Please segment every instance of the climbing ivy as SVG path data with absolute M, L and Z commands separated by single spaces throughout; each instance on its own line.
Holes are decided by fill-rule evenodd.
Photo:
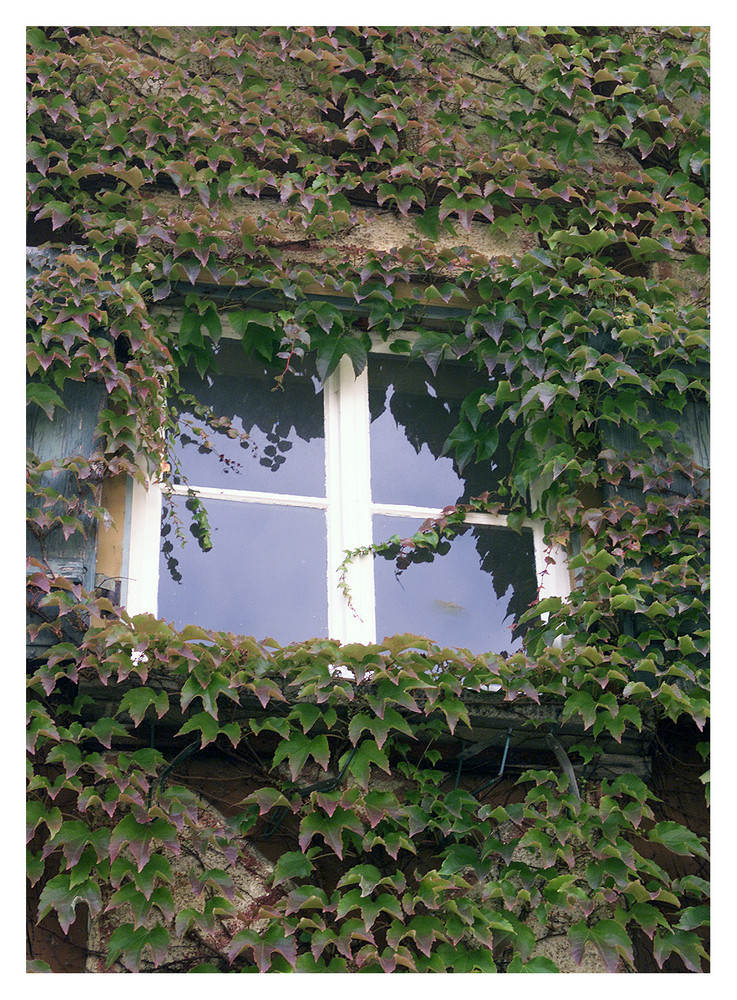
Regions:
M 665 753 L 667 731 L 708 762 L 707 478 L 682 432 L 708 397 L 708 31 L 703 28 L 162 28 L 30 28 L 28 42 L 28 404 L 53 418 L 71 384 L 102 384 L 106 393 L 90 455 L 29 456 L 29 528 L 42 553 L 28 564 L 32 638 L 54 642 L 28 669 L 28 876 L 39 897 L 33 921 L 54 913 L 65 935 L 84 906 L 96 921 L 121 906 L 127 918 L 106 938 L 103 967 L 168 971 L 554 972 L 556 963 L 537 951 L 532 919 L 545 929 L 562 913 L 573 958 L 593 950 L 609 971 L 637 968 L 635 946 L 668 971 L 705 970 L 708 889 L 704 832 L 672 818 L 654 780 L 632 773 L 578 787 L 574 773 L 593 774 L 602 739 L 645 733 Z M 206 373 L 226 321 L 281 386 L 295 359 L 311 353 L 323 381 L 346 355 L 359 373 L 375 336 L 435 367 L 447 357 L 490 375 L 489 392 L 467 399 L 447 446 L 459 463 L 492 458 L 503 436 L 514 460 L 499 501 L 519 528 L 535 484 L 548 542 L 568 546 L 575 583 L 570 598 L 540 600 L 524 615 L 524 651 L 507 658 L 443 649 L 421 636 L 398 636 L 368 647 L 313 640 L 285 647 L 135 616 L 70 579 L 43 556 L 50 538 L 88 532 L 107 517 L 101 489 L 113 476 L 164 476 L 183 395 L 178 372 L 187 363 Z M 470 725 L 469 696 L 492 689 L 550 739 L 566 765 L 524 770 L 511 800 L 495 802 L 487 788 L 456 777 L 446 747 Z M 254 790 L 220 825 L 205 824 L 192 791 L 177 781 L 186 755 L 236 754 Z M 234 876 L 252 841 L 276 837 L 282 848 L 267 895 L 248 911 Z M 404 568 L 423 547 L 442 555 L 465 511 L 451 507 L 414 537 L 376 547 Z M 404 224 L 403 245 L 371 250 L 365 234 L 379 208 Z M 190 856 L 194 904 L 182 906 L 171 861 L 183 851 Z M 580 720 L 583 736 L 569 760 L 553 733 L 565 720 Z M 508 249 L 491 258 L 478 250 L 478 232 Z M 196 533 L 207 547 L 207 514 L 193 503 Z M 116 709 L 94 712 L 95 692 L 104 689 Z M 213 435 L 230 430 L 210 414 Z

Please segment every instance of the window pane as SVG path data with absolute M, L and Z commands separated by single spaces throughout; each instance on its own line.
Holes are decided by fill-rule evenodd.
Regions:
M 381 503 L 400 503 L 441 508 L 445 505 L 476 496 L 487 490 L 492 494 L 509 470 L 507 450 L 501 445 L 492 461 L 466 465 L 461 475 L 453 457 L 440 455 L 446 440 L 458 422 L 461 404 L 466 396 L 475 389 L 491 392 L 494 384 L 490 378 L 467 371 L 451 362 L 441 364 L 435 376 L 424 360 L 374 355 L 369 358 L 369 394 L 371 425 L 370 433 L 372 500 Z
M 217 347 L 217 373 L 203 378 L 192 368 L 181 376 L 183 388 L 218 415 L 229 418 L 236 429 L 249 435 L 249 447 L 243 448 L 238 441 L 210 430 L 189 412 L 182 412 L 179 425 L 186 436 L 173 450 L 173 458 L 179 458 L 182 473 L 189 484 L 253 491 L 286 493 L 323 497 L 325 493 L 325 460 L 323 399 L 317 377 L 307 366 L 285 377 L 282 390 L 277 389 L 274 379 L 278 371 L 246 356 L 239 341 L 223 339 Z M 201 440 L 187 429 L 192 425 L 205 429 L 214 449 L 208 452 L 201 447 Z
M 537 591 L 532 530 L 523 528 L 521 535 L 508 528 L 468 524 L 453 541 L 445 554 L 435 555 L 432 561 L 413 563 L 397 576 L 394 560 L 378 557 L 374 559 L 375 574 L 377 637 L 407 632 L 424 636 L 443 645 L 467 648 L 476 653 L 491 651 L 506 655 L 521 649 L 521 635 L 510 628 L 536 596 Z M 421 521 L 377 514 L 373 519 L 374 541 L 385 540 L 395 534 L 408 538 L 419 529 Z
M 178 561 L 175 571 L 182 577 L 178 583 L 172 576 L 165 552 L 161 554 L 158 615 L 181 628 L 190 622 L 208 628 L 263 638 L 272 637 L 283 643 L 327 635 L 327 565 L 325 511 L 317 509 L 225 501 L 207 501 L 213 548 L 204 553 L 189 530 L 192 515 L 185 509 L 183 498 L 173 498 L 173 506 L 184 525 L 187 541 L 182 547 L 172 529 L 163 538 L 174 546 L 169 555 Z

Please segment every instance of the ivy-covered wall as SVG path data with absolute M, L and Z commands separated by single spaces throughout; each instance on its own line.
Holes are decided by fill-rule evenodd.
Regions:
M 28 718 L 29 950 L 32 970 L 266 972 L 551 972 L 572 969 L 692 972 L 708 970 L 708 342 L 709 135 L 708 31 L 703 28 L 127 28 L 44 28 L 28 30 Z M 390 338 L 434 369 L 444 357 L 489 374 L 490 393 L 467 399 L 447 445 L 460 463 L 492 457 L 509 440 L 513 466 L 498 495 L 474 501 L 520 529 L 534 485 L 548 542 L 568 549 L 574 587 L 569 597 L 539 600 L 526 612 L 524 650 L 508 657 L 441 648 L 430 637 L 394 636 L 370 646 L 309 639 L 286 647 L 126 613 L 113 569 L 121 557 L 125 482 L 166 478 L 183 365 L 208 371 L 225 324 L 283 380 L 295 358 L 310 353 L 323 380 L 346 355 L 361 372 L 373 338 Z M 394 552 L 402 566 L 452 539 L 467 510 L 456 507 Z M 194 504 L 194 534 L 207 546 L 207 513 Z M 237 778 L 238 797 L 223 791 L 227 775 Z M 59 937 L 76 950 L 65 967 Z

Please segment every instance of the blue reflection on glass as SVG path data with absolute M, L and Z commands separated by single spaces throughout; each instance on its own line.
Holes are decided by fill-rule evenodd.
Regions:
M 508 655 L 522 648 L 522 636 L 512 630 L 516 620 L 536 597 L 537 589 L 532 530 L 523 528 L 521 535 L 507 528 L 482 525 L 467 525 L 452 541 L 444 555 L 436 554 L 431 562 L 414 562 L 398 575 L 394 560 L 378 557 L 374 560 L 375 575 L 377 638 L 410 631 L 443 645 L 466 648 L 477 654 L 490 651 Z M 394 534 L 407 538 L 420 529 L 419 520 L 377 514 L 373 519 L 374 541 L 386 540 Z
M 372 499 L 379 503 L 399 503 L 441 508 L 445 505 L 477 496 L 486 491 L 492 493 L 509 470 L 508 452 L 503 440 L 492 460 L 480 463 L 469 463 L 460 473 L 454 457 L 442 454 L 445 442 L 459 421 L 461 404 L 466 397 L 475 390 L 479 393 L 492 391 L 494 384 L 489 376 L 476 374 L 450 362 L 441 364 L 434 375 L 424 361 L 390 356 L 371 356 L 369 360 L 369 382 L 371 471 Z
M 213 548 L 204 553 L 193 536 L 182 547 L 171 530 L 164 536 L 164 547 L 171 540 L 171 552 L 161 554 L 158 615 L 180 628 L 190 623 L 211 629 L 262 638 L 271 637 L 282 643 L 313 637 L 327 637 L 327 564 L 325 512 L 317 509 L 216 500 L 206 502 Z M 173 507 L 189 535 L 190 516 L 182 498 L 174 498 L 164 506 Z M 172 578 L 170 559 L 178 561 L 173 571 L 182 577 L 179 582 Z
M 169 450 L 175 471 L 178 463 L 184 478 L 189 484 L 262 492 L 274 492 L 323 497 L 325 493 L 325 461 L 323 401 L 319 380 L 307 363 L 286 376 L 281 390 L 275 386 L 277 370 L 246 356 L 239 341 L 222 340 L 216 350 L 217 374 L 203 378 L 192 368 L 181 374 L 182 387 L 202 404 L 211 407 L 217 416 L 229 418 L 236 430 L 249 436 L 247 447 L 242 447 L 240 441 L 212 430 L 185 406 L 180 413 L 181 436 Z M 192 428 L 203 430 L 211 444 L 211 449 L 202 446 L 203 439 Z

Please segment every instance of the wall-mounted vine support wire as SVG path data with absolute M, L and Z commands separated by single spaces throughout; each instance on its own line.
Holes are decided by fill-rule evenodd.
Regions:
M 559 765 L 568 779 L 570 790 L 579 804 L 581 800 L 580 793 L 574 770 L 569 757 L 560 741 L 550 732 L 545 732 L 545 739 L 546 743 L 553 752 Z M 557 719 L 559 725 L 562 711 L 562 706 L 557 710 Z
M 546 733 L 545 738 L 546 742 L 555 755 L 560 766 L 568 779 L 570 789 L 577 801 L 580 803 L 581 797 L 572 764 L 560 741 L 552 733 Z
M 457 755 L 456 759 L 458 763 L 455 776 L 454 786 L 454 790 L 458 789 L 462 768 L 465 761 L 481 753 L 493 744 L 493 740 L 487 740 L 482 742 L 478 742 L 471 747 Z M 499 772 L 490 781 L 483 785 L 474 794 L 488 787 L 492 783 L 498 781 L 503 775 L 506 763 L 513 727 L 510 726 L 508 729 Z
M 474 791 L 474 795 L 478 796 L 482 792 L 493 786 L 500 781 L 503 776 L 505 770 L 513 727 L 511 725 L 508 729 L 500 767 L 499 772 L 484 784 Z

